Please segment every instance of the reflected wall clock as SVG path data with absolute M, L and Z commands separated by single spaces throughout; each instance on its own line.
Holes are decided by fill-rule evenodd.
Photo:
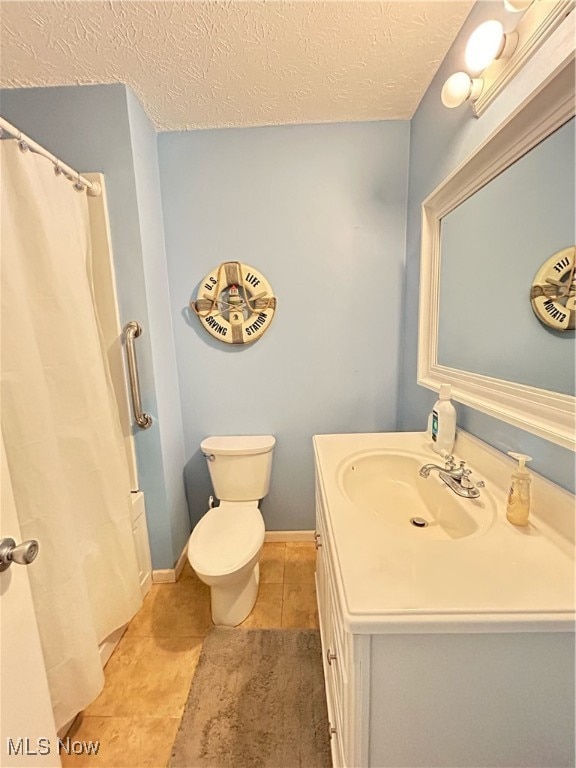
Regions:
M 530 295 L 533 311 L 542 323 L 559 331 L 574 329 L 576 325 L 576 276 L 575 272 L 576 258 L 576 246 L 571 246 L 556 253 L 545 261 L 537 272 L 532 285 Z

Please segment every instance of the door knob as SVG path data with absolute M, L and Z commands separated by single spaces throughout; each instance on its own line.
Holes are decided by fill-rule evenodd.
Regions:
M 35 540 L 31 540 L 25 541 L 17 546 L 13 538 L 4 538 L 0 540 L 0 571 L 6 570 L 13 562 L 24 565 L 30 564 L 36 558 L 39 548 L 39 543 Z

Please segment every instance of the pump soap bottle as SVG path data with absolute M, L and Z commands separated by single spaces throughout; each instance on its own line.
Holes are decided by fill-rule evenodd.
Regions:
M 511 479 L 511 484 L 508 496 L 506 514 L 507 520 L 517 526 L 524 526 L 528 525 L 530 508 L 530 490 L 531 476 L 525 466 L 526 463 L 532 460 L 530 456 L 509 451 L 508 454 L 519 462 L 518 466 L 512 474 Z
M 434 405 L 431 416 L 432 418 L 431 430 L 432 442 L 432 447 L 434 451 L 440 454 L 451 453 L 455 442 L 456 426 L 456 412 L 454 407 L 451 402 L 451 386 L 448 384 L 441 384 L 440 389 L 439 398 Z

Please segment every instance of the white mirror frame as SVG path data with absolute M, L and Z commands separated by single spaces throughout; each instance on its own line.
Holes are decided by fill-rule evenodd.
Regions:
M 528 75 L 520 84 L 522 100 L 518 107 L 491 135 L 426 198 L 422 205 L 422 234 L 418 363 L 418 384 L 437 391 L 442 383 L 450 383 L 455 400 L 569 449 L 576 450 L 576 397 L 439 365 L 438 360 L 439 296 L 440 292 L 440 224 L 442 218 L 572 117 L 575 112 L 574 57 L 574 19 L 565 19 L 569 23 L 548 41 L 553 45 L 543 47 L 530 62 L 532 66 Z

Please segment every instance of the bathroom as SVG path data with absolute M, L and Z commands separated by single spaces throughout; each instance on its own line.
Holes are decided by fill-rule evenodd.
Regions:
M 284 4 L 282 20 L 302 43 L 294 54 L 261 3 L 209 4 L 215 16 L 188 18 L 195 3 L 134 5 L 137 23 L 127 18 L 130 2 L 78 4 L 4 2 L 0 115 L 79 172 L 104 174 L 121 327 L 135 318 L 144 330 L 136 342 L 143 411 L 154 418 L 151 429 L 133 429 L 138 485 L 145 500 L 155 602 L 165 589 L 177 602 L 162 616 L 157 606 L 140 622 L 158 628 L 161 640 L 155 646 L 152 631 L 133 627 L 121 641 L 140 662 L 133 675 L 141 675 L 155 654 L 184 655 L 194 664 L 210 618 L 166 636 L 188 604 L 182 587 L 193 580 L 183 565 L 190 532 L 206 512 L 213 487 L 200 444 L 209 435 L 273 435 L 276 439 L 270 488 L 261 508 L 267 534 L 262 572 L 266 612 L 291 607 L 295 627 L 316 627 L 313 570 L 315 515 L 314 434 L 424 432 L 437 392 L 418 383 L 421 234 L 422 203 L 518 106 L 513 80 L 478 118 L 468 101 L 454 110 L 444 107 L 439 94 L 448 76 L 463 68 L 463 50 L 473 30 L 487 18 L 519 23 L 501 2 Z M 190 308 L 206 276 L 223 263 L 236 261 L 252 266 L 269 281 L 278 302 L 272 324 L 253 344 L 224 344 L 208 334 Z M 458 427 L 502 452 L 513 451 L 532 455 L 531 470 L 574 494 L 574 454 L 569 448 L 456 400 Z M 389 38 L 387 24 L 392 24 L 411 53 L 435 41 L 426 31 L 435 20 L 439 47 L 429 53 L 418 91 L 409 74 L 399 87 L 375 56 Z M 140 749 L 152 741 L 152 713 L 137 708 L 99 709 L 86 719 L 86 738 L 103 738 L 104 725 L 122 742 L 128 729 L 140 736 Z M 153 724 L 162 731 L 156 758 L 130 755 L 124 741 L 122 765 L 164 765 L 168 760 L 180 710 L 164 709 Z M 303 60 L 313 83 L 319 56 L 331 69 L 324 85 L 337 84 L 332 96 L 291 80 Z M 247 39 L 250 43 L 249 72 L 272 78 L 252 83 L 242 69 L 234 89 L 221 98 Z M 168 39 L 168 60 L 155 56 L 152 42 L 159 28 L 169 30 Z M 566 360 L 574 360 L 573 332 L 562 337 Z M 271 57 L 284 45 L 285 69 L 274 70 Z M 314 28 L 319 33 L 313 49 L 303 43 Z M 358 50 L 349 41 L 350 29 L 358 30 Z M 206 589 L 195 583 L 194 594 L 206 599 Z M 188 80 L 170 80 L 184 67 Z M 393 91 L 394 108 L 382 95 Z M 245 23 L 251 35 L 237 35 Z

